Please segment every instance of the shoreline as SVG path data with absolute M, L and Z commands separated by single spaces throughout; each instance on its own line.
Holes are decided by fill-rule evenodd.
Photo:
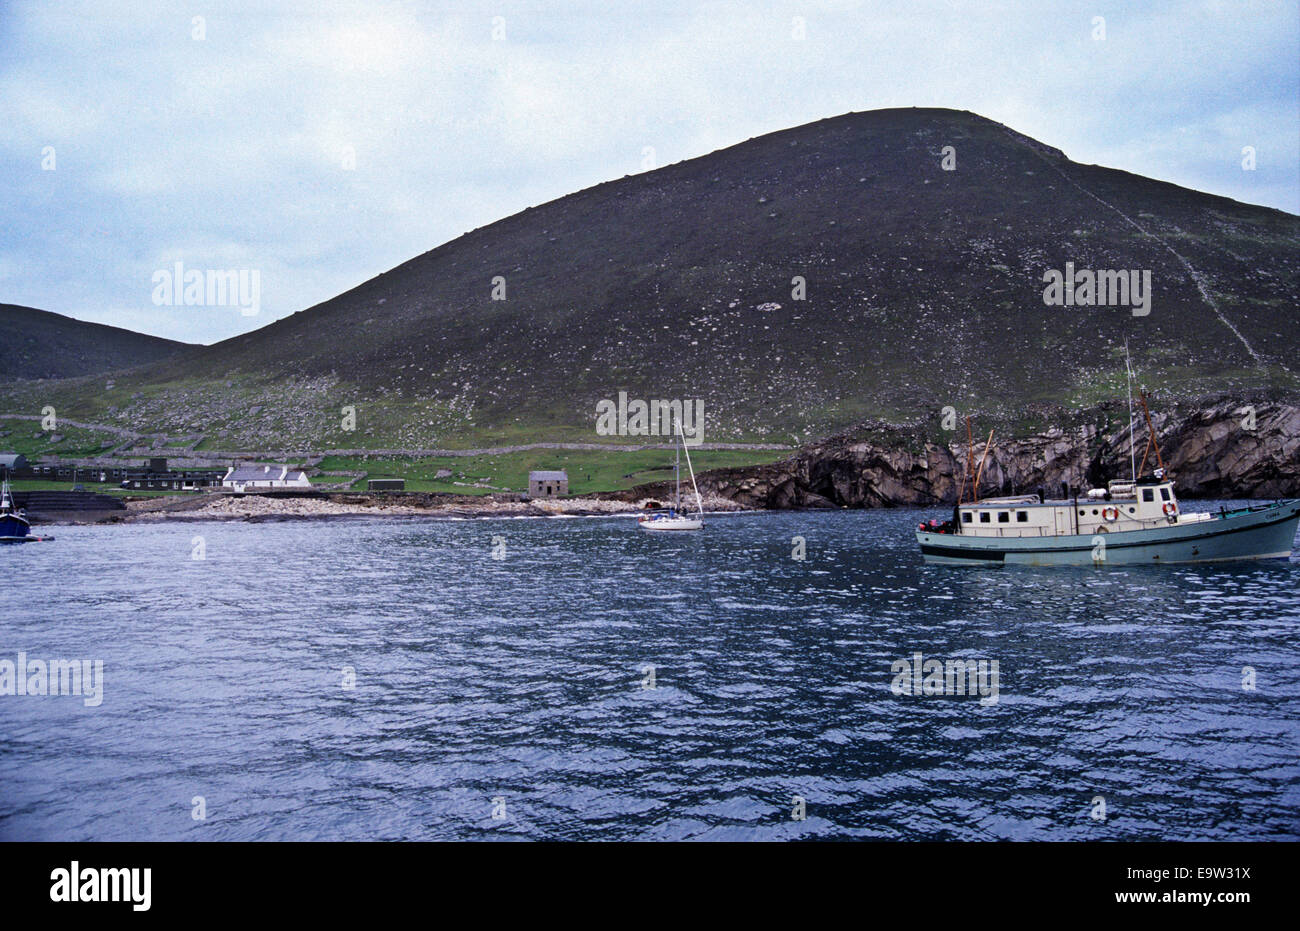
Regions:
M 207 522 L 276 522 L 290 520 L 339 520 L 374 518 L 413 520 L 529 519 L 597 517 L 633 517 L 660 500 L 593 497 L 500 501 L 488 496 L 452 496 L 429 493 L 332 493 L 318 496 L 238 495 L 214 494 L 152 497 L 126 501 L 124 510 L 89 511 L 34 514 L 34 525 L 49 526 Z M 706 513 L 756 511 L 721 498 L 705 499 Z
M 336 494 L 332 497 L 283 497 L 272 495 L 240 495 L 169 496 L 127 501 L 126 510 L 69 512 L 36 516 L 32 527 L 232 522 L 269 523 L 292 521 L 337 521 L 378 519 L 412 521 L 525 520 L 613 517 L 632 518 L 643 512 L 647 503 L 657 503 L 658 499 L 627 500 L 616 498 L 589 497 L 524 501 L 487 501 L 471 496 L 442 496 L 432 493 L 406 493 L 429 499 L 416 504 L 403 504 L 374 495 Z M 882 507 L 747 507 L 729 499 L 705 496 L 705 516 L 793 511 L 819 513 L 846 510 L 943 510 L 941 505 L 898 505 Z M 1225 500 L 1267 501 L 1272 498 L 1234 498 Z M 340 501 L 343 497 L 363 500 Z

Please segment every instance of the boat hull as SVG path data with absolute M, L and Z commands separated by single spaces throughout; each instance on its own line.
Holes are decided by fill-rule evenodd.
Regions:
M 925 561 L 938 564 L 995 566 L 1000 565 L 1061 566 L 1187 563 L 1286 558 L 1291 554 L 1300 517 L 1300 501 L 1294 500 L 1232 512 L 1208 521 L 1189 521 L 1153 528 L 1096 535 L 1067 535 L 1047 537 L 995 537 L 934 533 L 918 530 L 916 534 Z
M 0 514 L 0 542 L 17 542 L 25 540 L 29 534 L 30 524 L 26 519 L 11 513 Z
M 642 530 L 657 532 L 686 531 L 702 529 L 703 524 L 702 520 L 685 518 L 671 518 L 667 519 L 639 521 L 639 525 Z

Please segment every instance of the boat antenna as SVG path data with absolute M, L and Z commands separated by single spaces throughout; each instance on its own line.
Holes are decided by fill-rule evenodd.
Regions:
M 698 489 L 688 451 L 685 442 L 680 421 L 677 420 L 678 434 L 681 439 L 681 449 L 685 454 L 691 479 L 693 489 L 697 502 L 697 510 L 700 515 L 703 515 L 702 502 Z
M 1125 340 L 1126 378 L 1128 398 L 1130 454 L 1131 468 L 1131 480 L 1135 485 L 1137 472 L 1135 454 L 1135 443 L 1133 419 L 1132 381 L 1133 377 L 1127 337 Z

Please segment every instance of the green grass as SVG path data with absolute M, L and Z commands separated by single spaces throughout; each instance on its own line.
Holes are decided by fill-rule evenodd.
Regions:
M 527 491 L 527 473 L 532 470 L 564 470 L 568 473 L 571 495 L 619 490 L 671 478 L 674 453 L 670 450 L 612 451 L 588 450 L 532 450 L 494 456 L 409 458 L 387 457 L 325 457 L 318 466 L 322 471 L 363 471 L 368 474 L 351 485 L 354 490 L 365 490 L 368 479 L 404 478 L 407 490 L 483 495 L 507 489 L 512 493 Z M 690 454 L 697 473 L 716 468 L 742 467 L 774 462 L 789 454 L 781 450 L 702 450 Z M 452 470 L 452 476 L 439 479 L 434 477 L 440 469 Z M 477 481 L 494 487 L 473 487 Z M 322 480 L 342 481 L 341 476 Z
M 97 456 L 122 441 L 114 434 L 63 425 L 55 431 L 41 431 L 40 421 L 5 419 L 0 421 L 0 431 L 9 434 L 0 437 L 0 451 L 19 453 L 32 460 L 37 456 L 52 455 L 69 458 Z M 58 442 L 51 442 L 55 434 L 63 438 Z

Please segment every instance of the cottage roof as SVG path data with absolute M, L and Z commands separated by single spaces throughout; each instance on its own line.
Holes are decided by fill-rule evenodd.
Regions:
M 287 471 L 287 466 L 251 465 L 243 465 L 236 467 L 232 467 L 222 481 L 240 483 L 278 481 L 283 479 Z
M 529 481 L 567 481 L 567 472 L 563 471 L 529 471 Z

